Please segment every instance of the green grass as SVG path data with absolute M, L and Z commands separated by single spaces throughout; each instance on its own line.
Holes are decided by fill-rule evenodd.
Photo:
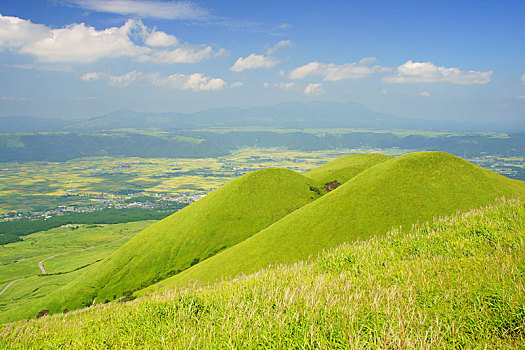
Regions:
M 20 278 L 25 278 L 15 283 L 0 296 L 0 322 L 5 322 L 21 318 L 18 316 L 26 310 L 32 310 L 39 300 L 59 288 L 71 282 L 87 270 L 92 264 L 105 258 L 132 237 L 129 237 L 150 225 L 156 221 L 142 221 L 109 225 L 78 225 L 74 227 L 64 227 L 56 228 L 23 237 L 23 241 L 9 244 L 0 247 L 0 290 L 10 282 Z M 46 275 L 42 275 L 37 262 L 54 255 L 58 256 L 45 261 L 43 265 L 46 270 Z
M 225 185 L 188 207 L 149 227 L 136 236 L 107 259 L 95 265 L 84 275 L 69 285 L 51 294 L 41 306 L 56 312 L 65 309 L 73 309 L 96 302 L 116 299 L 124 294 L 144 287 L 178 273 L 242 241 L 304 205 L 310 203 L 320 196 L 319 185 L 316 181 L 289 170 L 281 169 L 264 169 L 246 175 Z M 27 315 L 32 316 L 34 311 Z
M 393 157 L 377 154 L 357 154 L 338 158 L 324 164 L 305 173 L 306 176 L 315 179 L 324 184 L 334 181 L 336 181 L 341 184 L 346 182 L 364 170 L 383 162 Z
M 303 207 L 235 246 L 183 272 L 149 288 L 145 292 L 161 288 L 184 286 L 195 281 L 206 284 L 225 278 L 231 278 L 242 273 L 251 273 L 274 263 L 289 263 L 315 256 L 320 250 L 358 239 L 367 239 L 373 235 L 384 234 L 392 228 L 430 220 L 435 216 L 452 214 L 457 210 L 465 210 L 484 205 L 499 197 L 525 196 L 525 183 L 509 179 L 478 167 L 457 157 L 441 152 L 416 152 L 385 161 L 362 172 L 343 185 L 312 203 Z
M 355 241 L 324 252 L 316 260 L 271 268 L 246 277 L 211 287 L 196 287 L 143 298 L 127 303 L 102 305 L 74 312 L 4 325 L 0 329 L 0 346 L 12 349 L 186 349 L 190 348 L 211 349 L 299 348 L 306 349 L 446 349 L 469 348 L 476 349 L 521 348 L 525 341 L 525 278 L 525 204 L 518 200 L 499 200 L 497 204 L 448 218 L 441 217 L 429 225 L 408 227 L 362 241 Z
M 394 158 L 375 156 L 353 156 L 329 163 L 313 174 L 321 179 L 346 170 L 352 178 L 335 190 L 322 196 L 316 192 L 322 183 L 289 170 L 279 169 L 267 169 L 253 172 L 227 184 L 204 198 L 141 232 L 107 259 L 94 264 L 75 280 L 32 306 L 19 311 L 17 317 L 31 317 L 41 310 L 56 312 L 114 300 L 138 290 L 137 296 L 157 290 L 183 287 L 196 282 L 206 284 L 257 271 L 275 263 L 291 263 L 315 256 L 323 249 L 334 247 L 342 243 L 384 234 L 392 228 L 430 220 L 435 216 L 452 214 L 457 210 L 466 210 L 486 204 L 501 196 L 512 197 L 525 196 L 525 183 L 512 180 L 478 167 L 464 160 L 442 152 L 418 152 Z M 338 176 L 343 182 L 345 174 Z

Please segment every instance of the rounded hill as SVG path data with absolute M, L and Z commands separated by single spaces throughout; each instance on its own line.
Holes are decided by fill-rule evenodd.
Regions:
M 69 285 L 51 295 L 45 303 L 54 311 L 77 308 L 90 303 L 94 300 L 98 302 L 110 301 L 178 273 L 242 241 L 296 210 L 321 196 L 320 183 L 290 170 L 273 168 L 256 171 L 243 176 L 219 188 L 203 198 L 140 232 L 107 259 L 99 263 Z
M 189 282 L 212 283 L 221 278 L 229 278 L 242 273 L 250 273 L 275 263 L 287 263 L 315 256 L 323 249 L 335 246 L 343 242 L 367 238 L 373 235 L 384 234 L 392 228 L 428 221 L 437 216 L 452 214 L 459 210 L 464 210 L 481 206 L 501 197 L 525 197 L 525 182 L 510 179 L 477 166 L 452 155 L 440 152 L 418 152 L 391 159 L 363 171 L 335 190 L 294 212 L 248 239 L 162 283 L 165 288 L 185 285 Z M 156 290 L 154 285 L 145 291 Z
M 335 182 L 342 184 L 346 182 L 364 170 L 388 160 L 393 157 L 380 154 L 354 154 L 335 159 L 305 173 L 305 175 L 322 183 L 323 184 L 327 184 Z

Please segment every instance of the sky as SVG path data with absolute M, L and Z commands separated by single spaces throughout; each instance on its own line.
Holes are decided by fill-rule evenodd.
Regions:
M 23 115 L 69 119 L 91 117 L 124 108 L 142 112 L 193 112 L 209 108 L 266 106 L 284 102 L 336 101 L 357 103 L 374 110 L 409 118 L 506 123 L 510 129 L 525 119 L 525 0 L 430 1 L 291 0 L 239 1 L 83 0 L 0 0 L 0 116 Z

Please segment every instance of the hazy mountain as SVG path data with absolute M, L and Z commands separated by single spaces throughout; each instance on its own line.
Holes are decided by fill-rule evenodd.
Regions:
M 233 107 L 208 109 L 198 112 L 186 114 L 173 112 L 160 113 L 142 112 L 136 112 L 126 109 L 119 110 L 97 117 L 71 121 L 63 121 L 59 119 L 49 119 L 25 117 L 3 117 L 0 132 L 30 132 L 63 130 L 68 131 L 97 130 L 132 129 L 146 129 L 175 130 L 214 127 L 233 128 L 237 127 L 290 128 L 296 129 L 315 128 L 339 128 L 372 129 L 442 130 L 461 131 L 518 131 L 525 129 L 525 125 L 515 125 L 511 127 L 503 124 L 493 123 L 429 120 L 405 118 L 375 111 L 354 103 L 321 102 L 303 103 L 289 102 L 263 107 L 237 108 Z

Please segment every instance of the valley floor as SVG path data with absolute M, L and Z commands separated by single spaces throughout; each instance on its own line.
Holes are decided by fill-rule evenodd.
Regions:
M 521 200 L 501 200 L 493 205 L 447 218 L 436 219 L 433 224 L 414 226 L 409 232 L 393 231 L 386 236 L 344 245 L 322 253 L 317 259 L 292 265 L 273 267 L 249 276 L 209 287 L 193 288 L 145 297 L 131 302 L 107 304 L 64 314 L 4 325 L 0 329 L 0 347 L 19 349 L 27 348 L 126 349 L 184 349 L 193 348 L 212 349 L 289 348 L 334 349 L 386 348 L 390 349 L 497 348 L 521 348 L 525 342 L 525 204 Z

